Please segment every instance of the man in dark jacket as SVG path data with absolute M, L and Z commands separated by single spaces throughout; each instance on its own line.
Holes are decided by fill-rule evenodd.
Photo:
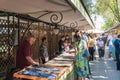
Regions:
M 114 41 L 115 51 L 116 58 L 117 64 L 116 62 L 117 70 L 120 70 L 120 34 L 119 34 L 117 39 Z

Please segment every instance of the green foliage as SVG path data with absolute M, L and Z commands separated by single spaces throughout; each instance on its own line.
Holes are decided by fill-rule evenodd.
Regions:
M 106 21 L 106 23 L 102 28 L 103 30 L 107 30 L 108 29 L 112 26 L 113 26 L 114 21 L 113 21 L 109 19 L 109 20 Z
M 94 5 L 93 6 L 92 0 L 82 0 L 87 9 L 90 14 L 92 14 L 92 9 Z
M 96 14 L 97 15 L 101 15 L 105 20 L 105 24 L 102 28 L 103 30 L 107 30 L 108 29 L 116 24 L 118 24 L 120 21 L 120 7 L 119 3 L 120 5 L 120 0 L 82 0 L 84 3 L 88 11 L 91 15 Z M 96 2 L 96 4 L 93 4 L 93 2 Z
M 105 30 L 109 29 L 111 27 L 116 24 L 120 22 L 120 4 L 119 6 L 120 0 L 97 0 L 97 2 L 95 6 L 97 7 L 94 9 L 94 13 L 97 14 L 101 15 L 105 18 L 103 19 L 106 19 L 106 23 L 105 24 L 102 28 Z

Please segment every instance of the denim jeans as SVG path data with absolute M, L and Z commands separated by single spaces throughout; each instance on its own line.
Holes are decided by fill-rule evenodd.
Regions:
M 104 57 L 104 52 L 105 52 L 104 48 L 100 48 L 102 47 L 98 48 L 99 57 L 102 58 L 100 57 Z

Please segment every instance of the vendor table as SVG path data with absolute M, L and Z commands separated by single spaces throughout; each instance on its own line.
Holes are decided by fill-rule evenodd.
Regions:
M 32 68 L 32 66 L 30 66 L 20 71 L 18 71 L 18 72 L 14 73 L 14 77 L 18 78 L 18 79 L 30 79 L 30 80 L 57 80 L 61 75 L 64 74 L 65 71 L 67 70 L 67 68 L 62 68 L 62 67 L 50 67 L 50 66 L 49 67 L 48 66 L 42 65 L 42 66 L 37 66 L 37 68 Z M 37 73 L 37 72 L 40 72 L 40 76 L 37 75 L 37 74 L 34 73 L 33 72 L 36 72 Z M 55 72 L 52 69 L 56 69 L 56 70 L 59 69 L 59 71 Z M 53 77 L 54 76 L 54 78 L 50 78 L 51 75 Z M 38 71 L 37 68 L 41 68 L 41 70 L 38 69 Z M 28 74 L 28 71 L 32 73 Z M 41 68 L 41 67 L 45 67 L 45 68 Z M 42 72 L 45 72 L 44 74 Z M 36 69 L 37 71 L 35 71 Z M 47 74 L 45 74 L 46 72 Z M 41 74 L 43 74 L 42 76 Z M 30 71 L 33 71 L 33 72 Z M 31 74 L 33 74 L 31 75 Z M 49 75 L 47 76 L 47 75 Z M 51 69 L 51 70 L 50 69 Z M 54 75 L 55 75 L 55 76 Z M 48 77 L 48 78 L 47 78 Z
M 17 78 L 22 79 L 20 80 L 24 79 L 37 80 L 76 80 L 76 76 L 75 72 L 73 58 L 74 60 L 74 54 L 71 54 L 66 53 L 62 54 L 55 58 L 49 61 L 45 64 L 44 65 L 36 66 L 34 69 L 34 66 L 29 66 L 29 67 L 15 73 L 14 72 L 14 77 Z M 34 71 L 39 73 L 41 75 L 34 75 L 33 71 L 34 73 Z M 59 70 L 58 72 L 50 71 L 52 70 Z M 44 74 L 41 76 L 42 71 L 43 73 L 47 73 L 44 75 Z M 32 69 L 33 72 L 29 74 L 29 73 Z M 54 76 L 54 78 L 49 77 L 51 76 Z M 47 77 L 45 76 L 48 75 Z

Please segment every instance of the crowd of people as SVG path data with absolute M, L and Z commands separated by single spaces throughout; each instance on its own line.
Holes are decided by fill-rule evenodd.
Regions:
M 120 53 L 120 34 L 114 33 L 104 33 L 96 39 L 97 43 L 98 51 L 100 59 L 104 59 L 105 49 L 107 46 L 109 50 L 108 59 L 106 60 L 112 60 L 116 61 L 116 64 L 117 70 L 120 70 L 120 55 L 119 57 Z
M 74 49 L 75 57 L 74 64 L 75 62 L 75 70 L 78 76 L 78 80 L 81 80 L 87 78 L 85 77 L 90 78 L 91 74 L 91 72 L 89 62 L 94 60 L 95 59 L 96 51 L 98 50 L 99 57 L 100 59 L 104 59 L 105 49 L 106 46 L 110 47 L 109 48 L 109 52 L 108 59 L 111 60 L 115 60 L 117 64 L 117 70 L 120 70 L 120 35 L 117 36 L 117 34 L 111 34 L 113 33 L 108 34 L 104 33 L 98 36 L 97 36 L 94 34 L 89 34 L 84 32 L 76 31 L 73 39 L 69 35 L 65 35 L 61 36 L 61 37 L 58 43 L 59 47 L 59 54 L 64 54 L 64 52 L 70 53 L 70 50 L 73 49 Z M 26 66 L 33 65 L 37 65 L 47 63 L 45 62 L 49 61 L 49 57 L 48 50 L 46 45 L 46 41 L 47 41 L 46 37 L 43 37 L 41 41 L 42 41 L 41 45 L 40 46 L 39 62 L 34 61 L 32 57 L 33 55 L 31 46 L 35 41 L 35 37 L 33 36 L 28 36 L 26 40 L 21 43 L 17 51 L 16 60 L 16 67 L 20 69 L 22 69 L 26 67 Z
M 96 56 L 95 56 L 98 51 L 99 59 L 100 60 L 104 60 L 105 58 L 105 51 L 108 46 L 109 51 L 108 55 L 108 59 L 106 60 L 112 60 L 116 61 L 116 66 L 117 70 L 120 70 L 120 35 L 115 33 L 103 33 L 98 35 L 94 34 L 89 34 L 84 32 L 76 31 L 75 35 L 74 36 L 74 40 L 72 41 L 73 43 L 68 43 L 68 45 L 67 44 L 67 42 L 65 36 L 62 36 L 60 41 L 59 48 L 60 48 L 59 50 L 62 55 L 65 51 L 69 51 L 68 50 L 67 46 L 71 46 L 70 45 L 74 43 L 75 47 L 74 45 L 76 56 L 75 60 L 76 72 L 79 77 L 78 77 L 79 79 L 77 80 L 82 80 L 83 77 L 85 80 L 86 76 L 88 79 L 91 75 L 91 72 L 89 64 L 89 61 L 94 61 L 92 60 L 96 59 Z

